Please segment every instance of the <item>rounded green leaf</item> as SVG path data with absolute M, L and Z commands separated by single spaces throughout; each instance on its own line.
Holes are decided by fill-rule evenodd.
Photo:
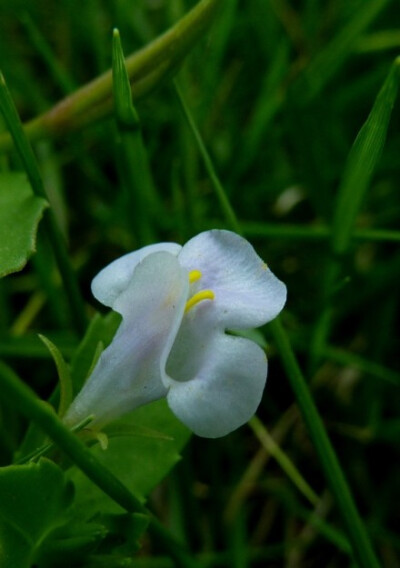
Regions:
M 45 199 L 34 196 L 26 176 L 21 173 L 7 172 L 0 174 L 0 277 L 21 270 L 35 250 L 37 227 L 45 209 L 48 205 Z
M 65 479 L 62 470 L 52 462 L 42 458 L 37 464 L 32 463 L 24 466 L 11 466 L 0 468 L 0 566 L 7 568 L 20 568 L 28 566 L 46 537 L 56 528 L 68 522 L 67 510 L 72 500 L 73 494 L 72 486 Z

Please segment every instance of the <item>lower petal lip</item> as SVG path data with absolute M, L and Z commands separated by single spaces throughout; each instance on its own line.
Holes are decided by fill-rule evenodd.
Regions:
M 197 374 L 184 381 L 175 381 L 171 373 L 167 398 L 170 407 L 177 417 L 197 435 L 213 438 L 226 435 L 248 421 L 255 412 L 261 400 L 267 377 L 267 361 L 264 351 L 252 341 L 239 337 L 229 336 L 216 329 L 208 338 L 208 348 L 204 352 L 204 361 L 198 366 Z

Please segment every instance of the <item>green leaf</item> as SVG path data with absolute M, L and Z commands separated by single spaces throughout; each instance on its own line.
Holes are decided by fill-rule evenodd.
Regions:
M 70 524 L 64 526 L 53 533 L 37 560 L 38 568 L 71 568 L 71 566 L 92 566 L 92 561 L 94 557 L 102 559 L 102 565 L 109 567 L 118 559 L 121 566 L 130 565 L 125 563 L 131 560 L 140 547 L 139 539 L 147 528 L 149 520 L 148 516 L 140 513 L 115 515 L 103 515 L 100 510 L 94 522 L 83 522 L 78 518 L 73 516 Z
M 21 466 L 9 466 L 0 469 L 0 565 L 4 568 L 26 568 L 31 565 L 39 548 L 51 532 L 67 522 L 68 509 L 72 499 L 73 493 L 71 484 L 67 482 L 61 469 L 51 461 L 42 458 L 38 464 L 32 464 Z
M 21 173 L 0 173 L 0 277 L 21 270 L 35 250 L 37 227 L 45 208 L 49 205 L 44 198 L 34 196 L 26 176 Z
M 120 479 L 136 496 L 143 498 L 163 479 L 180 458 L 179 453 L 189 438 L 191 433 L 170 411 L 164 399 L 138 409 L 124 418 L 114 423 L 106 432 L 110 435 L 108 448 L 103 451 L 98 443 L 92 450 L 96 457 Z M 81 508 L 81 516 L 93 514 L 99 510 L 115 513 L 121 512 L 121 508 L 89 481 L 81 471 L 75 469 L 70 472 L 70 478 L 74 482 L 76 490 L 76 506 Z M 113 438 L 112 434 L 117 428 L 121 434 Z
M 77 518 L 72 518 L 71 523 L 62 527 L 54 532 L 40 551 L 39 557 L 36 560 L 36 564 L 40 568 L 69 568 L 72 566 L 80 566 L 84 565 L 85 557 L 96 551 L 101 543 L 108 536 L 108 531 L 104 524 L 98 522 L 88 523 L 81 523 Z
M 138 540 L 148 526 L 148 515 L 136 513 L 132 514 L 108 515 L 96 510 L 96 519 L 88 523 L 72 505 L 73 485 L 65 481 L 64 473 L 53 462 L 43 459 L 37 464 L 31 464 L 24 466 L 12 466 L 0 469 L 0 567 L 5 568 L 28 568 L 34 564 L 37 568 L 69 567 L 77 565 L 84 565 L 87 555 L 97 554 L 111 559 L 116 555 L 121 558 L 131 558 L 139 548 Z
M 0 71 L 0 108 L 13 140 L 17 151 L 25 170 L 35 196 L 46 200 L 47 196 L 38 163 L 22 125 L 16 108 L 3 76 Z M 70 306 L 76 328 L 79 333 L 86 331 L 87 323 L 84 303 L 78 285 L 75 273 L 71 265 L 67 252 L 64 239 L 53 211 L 50 209 L 48 214 L 44 219 L 44 225 L 55 257 Z

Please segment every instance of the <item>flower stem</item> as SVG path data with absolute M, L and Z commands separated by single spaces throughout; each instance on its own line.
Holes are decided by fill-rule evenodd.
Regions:
M 269 324 L 284 367 L 315 448 L 317 452 L 326 477 L 333 493 L 352 545 L 354 555 L 361 568 L 379 568 L 380 565 L 376 557 L 367 533 L 356 506 L 349 487 L 332 445 L 330 441 L 309 389 L 300 369 L 286 333 L 278 317 L 277 318 Z

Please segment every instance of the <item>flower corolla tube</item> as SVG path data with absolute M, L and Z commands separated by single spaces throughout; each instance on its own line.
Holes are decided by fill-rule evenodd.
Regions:
M 211 230 L 197 235 L 183 246 L 173 243 L 154 244 L 125 255 L 105 267 L 92 281 L 92 291 L 97 300 L 121 314 L 122 321 L 111 343 L 102 353 L 90 376 L 68 410 L 65 418 L 66 424 L 75 425 L 90 415 L 94 416 L 93 427 L 98 428 L 144 404 L 165 397 L 172 412 L 197 435 L 213 438 L 226 435 L 249 420 L 259 405 L 267 378 L 267 360 L 263 349 L 252 340 L 227 332 L 250 329 L 263 325 L 278 315 L 286 302 L 286 287 L 271 271 L 246 240 L 234 233 L 223 230 Z

